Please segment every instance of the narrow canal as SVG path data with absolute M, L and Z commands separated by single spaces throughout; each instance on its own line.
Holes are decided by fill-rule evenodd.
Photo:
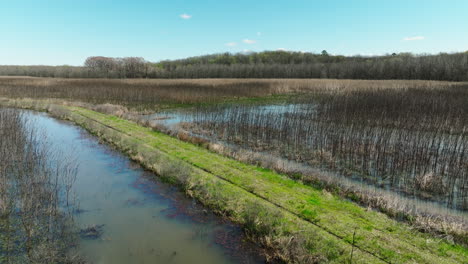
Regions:
M 154 174 L 147 171 L 110 147 L 99 143 L 96 137 L 91 136 L 84 130 L 67 122 L 56 120 L 42 113 L 26 112 L 40 131 L 47 135 L 47 139 L 53 147 L 65 156 L 74 158 L 78 165 L 76 181 L 73 187 L 79 207 L 75 217 L 76 223 L 81 230 L 88 229 L 92 232 L 84 232 L 80 238 L 79 253 L 92 263 L 257 263 L 264 263 L 264 258 L 259 255 L 259 249 L 247 241 L 239 227 L 211 213 L 195 201 L 188 198 L 176 188 L 160 181 Z

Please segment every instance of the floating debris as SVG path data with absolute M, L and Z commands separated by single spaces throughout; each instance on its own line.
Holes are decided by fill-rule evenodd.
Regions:
M 84 239 L 90 239 L 95 240 L 93 239 L 98 239 L 102 236 L 104 224 L 100 224 L 102 225 L 93 225 L 86 228 L 80 230 L 80 236 Z

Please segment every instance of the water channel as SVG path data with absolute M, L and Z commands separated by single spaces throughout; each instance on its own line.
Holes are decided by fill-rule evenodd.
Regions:
M 100 144 L 98 140 L 82 129 L 67 122 L 56 120 L 42 113 L 26 112 L 26 114 L 41 131 L 46 134 L 51 146 L 58 149 L 65 156 L 72 156 L 78 165 L 77 179 L 73 187 L 80 208 L 75 217 L 79 228 L 98 227 L 102 230 L 102 235 L 94 239 L 85 236 L 80 239 L 79 253 L 92 263 L 255 263 L 265 263 L 264 259 L 259 253 L 259 249 L 245 238 L 240 227 L 211 213 L 195 201 L 188 198 L 176 188 L 160 181 L 153 173 L 146 171 L 123 155 L 108 146 Z

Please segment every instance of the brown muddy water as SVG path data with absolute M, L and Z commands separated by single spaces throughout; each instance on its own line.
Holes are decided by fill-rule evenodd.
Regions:
M 160 181 L 154 174 L 146 171 L 123 155 L 101 143 L 82 129 L 69 123 L 56 120 L 42 113 L 27 112 L 36 125 L 44 132 L 52 145 L 65 155 L 71 155 L 78 162 L 78 172 L 76 181 L 73 187 L 79 206 L 75 219 L 79 228 L 96 227 L 95 237 L 82 235 L 80 239 L 79 252 L 86 259 L 92 263 L 262 263 L 266 260 L 260 254 L 259 248 L 247 241 L 240 227 L 215 215 L 204 208 L 197 202 L 188 198 L 176 188 Z

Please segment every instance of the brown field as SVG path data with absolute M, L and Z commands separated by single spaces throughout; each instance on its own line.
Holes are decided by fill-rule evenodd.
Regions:
M 462 86 L 468 84 L 464 83 L 429 81 L 399 80 L 385 80 L 381 81 L 357 80 L 313 79 L 175 79 L 71 79 L 49 78 L 15 77 L 0 77 L 0 96 L 16 98 L 53 98 L 94 103 L 111 103 L 124 105 L 141 110 L 146 109 L 158 109 L 165 104 L 192 104 L 217 102 L 241 98 L 248 98 L 297 93 L 305 93 L 323 91 L 347 91 L 367 89 L 405 89 L 410 88 L 441 89 L 452 86 Z

